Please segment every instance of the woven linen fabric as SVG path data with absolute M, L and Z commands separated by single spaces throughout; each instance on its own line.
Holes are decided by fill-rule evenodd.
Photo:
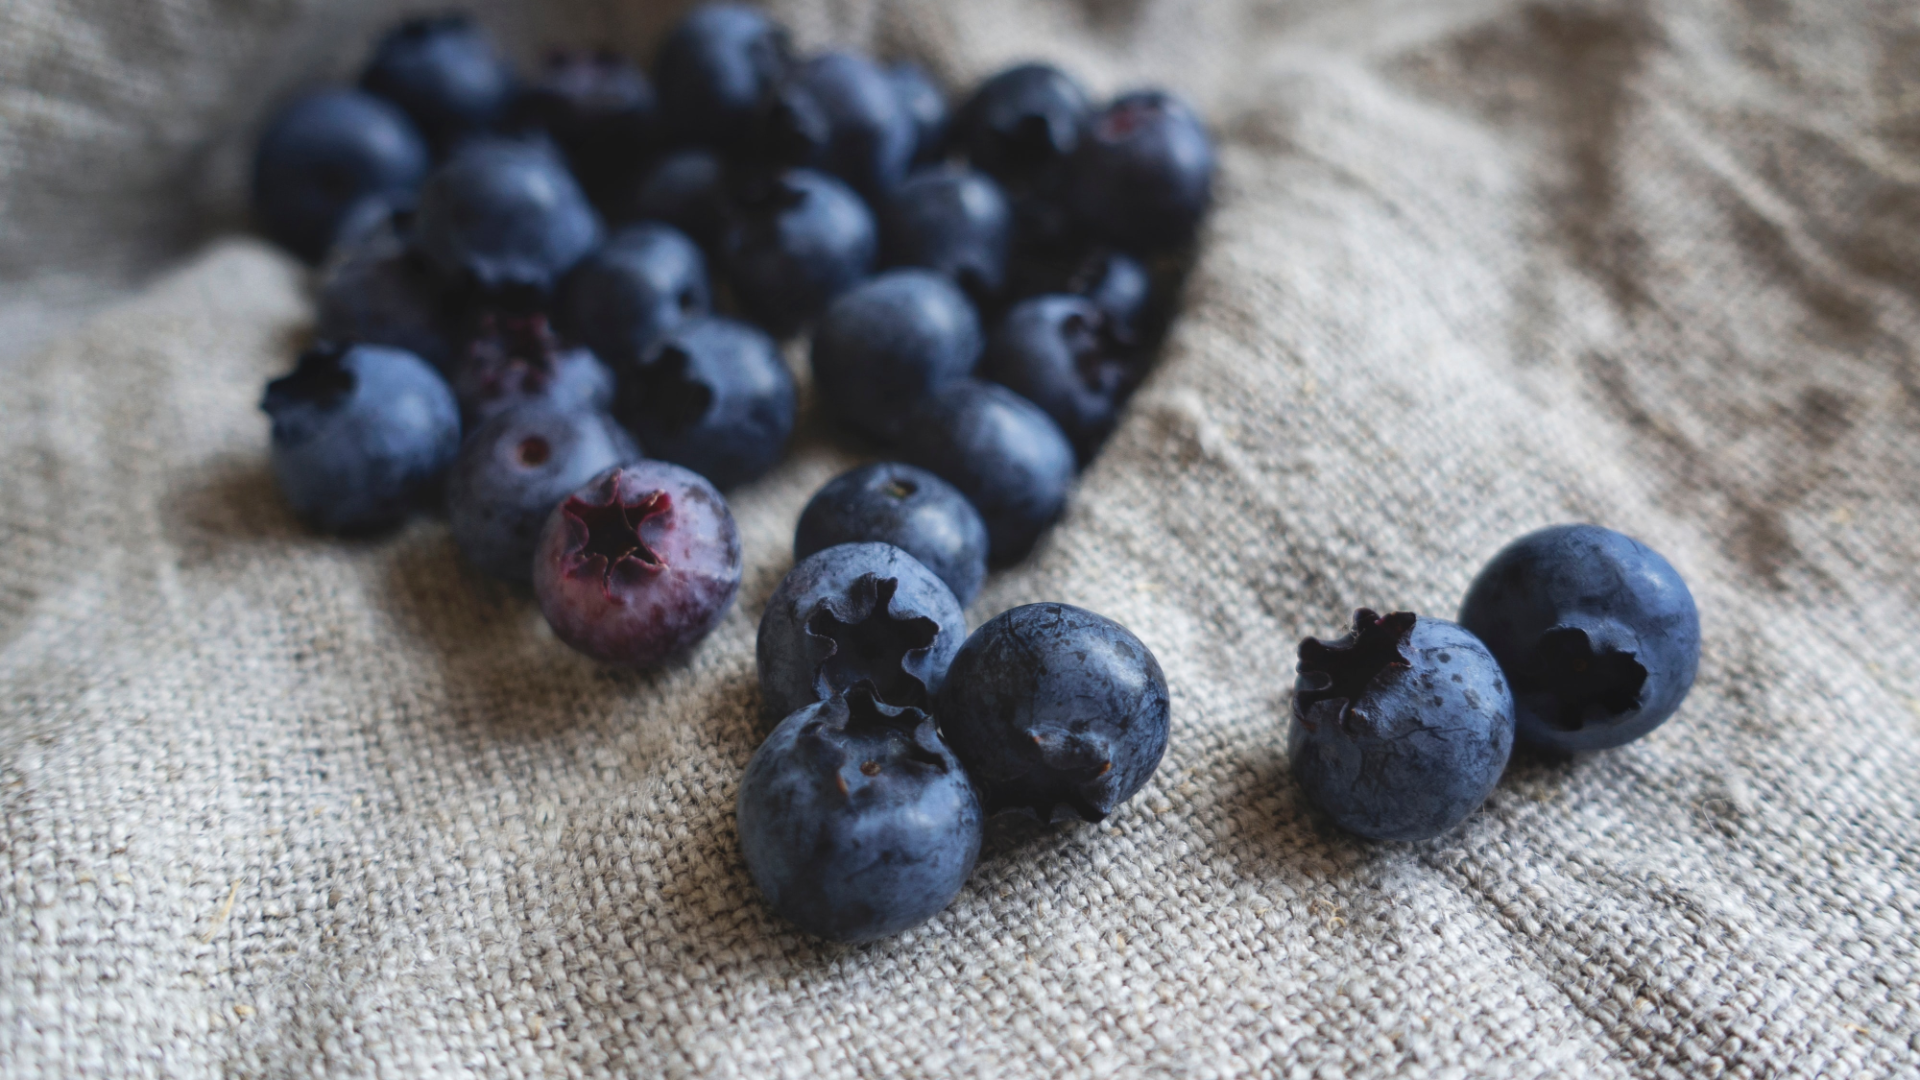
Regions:
M 817 0 L 773 5 L 808 49 L 839 43 L 920 58 L 956 87 L 1019 58 L 1052 57 L 1103 95 L 1142 81 L 1171 84 L 1200 104 L 1222 143 L 1219 199 L 1164 358 L 1038 553 L 992 580 L 970 620 L 1038 599 L 1079 603 L 1131 626 L 1161 658 L 1174 695 L 1171 747 L 1152 784 L 1101 825 L 993 829 L 976 874 L 950 909 L 917 930 L 862 948 L 823 945 L 769 915 L 740 864 L 731 804 L 760 728 L 751 639 L 809 493 L 852 460 L 809 413 L 787 463 L 732 495 L 749 564 L 737 607 L 688 663 L 647 675 L 599 668 L 554 640 L 527 595 L 464 570 L 439 519 L 369 542 L 311 536 L 282 507 L 267 470 L 261 384 L 289 366 L 311 319 L 303 270 L 238 232 L 245 151 L 267 106 L 303 84 L 350 71 L 393 7 L 300 0 L 15 0 L 0 10 L 0 260 L 14 312 L 78 280 L 122 298 L 0 364 L 0 1066 L 6 1077 L 1905 1076 L 1920 1074 L 1920 59 L 1920 9 L 1907 0 Z M 1287 778 L 1284 732 L 1297 639 L 1340 632 L 1358 605 L 1450 616 L 1478 565 L 1521 532 L 1576 518 L 1628 531 L 1669 556 L 1696 590 L 1706 636 L 1699 682 L 1675 720 L 1634 746 L 1562 762 L 1520 755 L 1482 813 L 1427 844 L 1367 844 L 1319 823 Z M 603 40 L 648 56 L 673 4 L 487 4 L 487 21 L 517 48 Z

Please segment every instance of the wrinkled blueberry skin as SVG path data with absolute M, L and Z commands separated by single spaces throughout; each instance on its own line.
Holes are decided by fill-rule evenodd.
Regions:
M 1288 742 L 1291 770 L 1309 802 L 1347 831 L 1378 840 L 1423 840 L 1446 833 L 1480 806 L 1496 784 L 1508 760 L 1514 740 L 1513 699 L 1497 663 L 1480 639 L 1454 623 L 1403 612 L 1382 617 L 1364 608 L 1356 613 L 1354 631 L 1336 641 L 1309 638 L 1301 643 Z
M 966 495 L 985 520 L 990 540 L 990 561 L 1003 566 L 1025 556 L 1063 509 L 1076 471 L 1073 446 L 1055 423 L 1035 405 L 1002 386 L 968 379 L 954 382 L 918 403 L 903 424 L 897 449 L 900 459 L 935 473 Z
M 256 219 L 269 237 L 309 263 L 323 257 L 349 211 L 366 198 L 409 197 L 427 174 L 428 156 L 425 144 L 406 116 L 387 102 L 351 89 L 320 91 L 295 100 L 274 116 L 258 144 L 253 164 L 251 201 Z
M 711 301 L 704 257 L 690 239 L 670 226 L 643 222 L 614 231 L 606 244 L 575 266 L 563 282 L 558 297 L 556 323 L 570 338 L 583 342 L 610 365 L 634 363 L 675 327 L 708 314 Z
M 533 586 L 543 614 L 560 640 L 598 661 L 638 668 L 656 667 L 688 652 L 718 625 L 735 598 L 741 578 L 741 545 L 736 525 L 723 496 L 701 476 L 668 462 L 645 460 L 620 466 L 601 474 L 555 506 L 547 520 L 533 562 Z
M 985 174 L 956 166 L 926 169 L 909 178 L 882 206 L 879 215 L 884 265 L 924 267 L 949 277 L 978 302 L 997 296 L 1006 283 L 1008 255 L 1013 233 L 1012 209 L 997 183 Z
M 561 409 L 605 411 L 613 406 L 616 386 L 614 373 L 587 348 L 562 346 L 540 316 L 491 317 L 472 341 L 452 384 L 465 422 L 470 430 L 503 411 L 528 400 L 541 400 Z
M 393 102 L 407 113 L 436 147 L 447 150 L 464 137 L 481 132 L 502 116 L 516 89 L 513 72 L 484 29 L 463 13 L 413 18 L 399 23 L 379 41 L 360 80 L 362 89 Z
M 1641 737 L 1667 720 L 1684 700 L 1696 676 L 1700 647 L 1700 618 L 1691 592 L 1667 559 L 1632 538 L 1592 524 L 1554 526 L 1526 535 L 1500 551 L 1472 582 L 1460 611 L 1460 623 L 1483 639 L 1512 682 L 1519 739 L 1530 745 L 1562 753 L 1618 747 Z
M 392 346 L 412 352 L 446 373 L 454 359 L 458 302 L 408 248 L 404 235 L 390 222 L 381 222 L 337 243 L 323 270 L 317 290 L 316 337 L 321 340 L 348 341 Z
M 796 421 L 797 397 L 794 381 L 774 342 L 755 327 L 729 319 L 712 317 L 687 321 L 674 328 L 640 360 L 620 367 L 615 412 L 653 456 L 691 468 L 723 490 L 759 477 L 779 463 Z
M 894 83 L 881 68 L 866 57 L 844 52 L 831 52 L 808 59 L 795 68 L 772 102 L 768 135 L 774 154 L 788 164 L 829 171 L 868 199 L 881 198 L 904 180 L 919 140 L 913 117 L 905 110 Z
M 791 64 L 787 33 L 755 8 L 744 4 L 708 3 L 695 8 L 663 42 L 653 71 L 661 108 L 678 143 L 729 148 L 752 134 L 757 112 L 785 76 Z
M 866 276 L 878 251 L 876 228 L 871 212 L 857 194 L 836 178 L 804 168 L 786 171 L 744 193 L 723 241 L 723 260 L 739 300 L 754 319 L 777 337 L 788 337 L 818 315 L 832 300 Z
M 520 93 L 513 106 L 510 127 L 543 129 L 562 150 L 576 178 L 595 201 L 603 200 L 634 181 L 657 139 L 658 112 L 652 86 L 635 63 L 614 53 L 603 51 L 557 51 L 550 53 L 540 77 Z
M 983 817 L 978 799 L 960 763 L 940 739 L 933 721 L 918 709 L 891 707 L 857 691 L 810 705 L 783 720 L 751 758 L 737 796 L 736 815 L 743 858 L 754 881 L 775 912 L 808 933 L 839 942 L 864 942 L 904 931 L 940 913 L 955 899 L 975 864 L 982 841 Z
M 864 681 L 872 684 L 879 699 L 893 705 L 928 708 L 965 636 L 964 614 L 958 600 L 939 578 L 903 550 L 881 543 L 854 543 L 827 548 L 799 562 L 786 576 L 769 601 L 759 625 L 756 650 L 764 714 L 773 721 Z
M 1089 125 L 1071 162 L 1068 203 L 1082 226 L 1092 234 L 1129 250 L 1154 253 L 1190 244 L 1211 202 L 1216 159 L 1212 141 L 1197 115 L 1183 101 L 1165 92 L 1149 90 L 1123 95 L 1101 110 Z
M 390 347 L 319 345 L 304 352 L 294 373 L 269 383 L 260 407 L 272 418 L 271 462 L 278 486 L 297 514 L 315 527 L 329 533 L 365 533 L 398 525 L 445 474 L 460 445 L 459 413 L 453 395 L 439 374 L 421 358 Z
M 1082 464 L 1090 461 L 1117 421 L 1120 408 L 1137 383 L 1137 366 L 1108 332 L 1104 315 L 1091 301 L 1075 296 L 1051 295 L 1025 301 L 1011 308 L 990 340 L 980 366 L 981 377 L 1006 386 L 1043 409 L 1070 439 Z
M 946 278 L 925 270 L 899 270 L 878 275 L 840 296 L 819 320 L 809 353 L 819 399 L 837 420 L 884 443 L 896 438 L 909 410 L 921 399 L 972 372 L 982 350 L 982 334 L 976 314 L 965 296 Z
M 560 276 L 601 243 L 601 224 L 560 157 L 542 144 L 501 139 L 482 139 L 467 144 L 427 179 L 421 191 L 416 221 L 416 244 L 443 279 L 514 299 L 549 296 Z
M 727 223 L 728 203 L 724 164 L 716 154 L 704 149 L 684 149 L 664 156 L 644 175 L 636 187 L 627 207 L 628 218 L 662 222 L 680 230 L 704 249 L 714 249 L 721 240 Z
M 530 582 L 534 553 L 547 518 L 562 499 L 608 468 L 638 460 L 640 453 L 624 429 L 605 414 L 589 410 L 561 409 L 542 401 L 530 401 L 496 415 L 466 438 L 449 476 L 446 497 L 450 532 L 465 559 L 489 575 L 512 581 Z
M 875 542 L 889 544 L 907 552 L 941 579 L 964 608 L 977 596 L 987 573 L 988 536 L 979 514 L 958 490 L 928 471 L 893 461 L 862 466 L 834 478 L 811 498 L 799 518 L 794 543 L 794 558 L 799 562 L 824 549 L 841 544 Z
M 944 92 L 923 68 L 911 61 L 890 65 L 886 70 L 902 108 L 912 121 L 916 136 L 913 160 L 914 164 L 929 164 L 938 160 L 944 153 L 949 116 L 949 108 Z
M 1017 811 L 1047 822 L 1075 819 L 1100 821 L 1147 783 L 1164 754 L 1170 731 L 1170 696 L 1163 672 L 1151 651 L 1125 627 L 1090 611 L 1056 602 L 1011 608 L 974 631 L 955 658 L 934 709 L 946 738 L 977 784 L 988 812 Z
M 1065 162 L 1077 148 L 1090 111 L 1089 99 L 1077 83 L 1052 65 L 1034 63 L 1012 67 L 982 82 L 960 109 L 953 122 L 953 140 L 975 167 L 1007 183 L 1024 186 L 1037 176 Z

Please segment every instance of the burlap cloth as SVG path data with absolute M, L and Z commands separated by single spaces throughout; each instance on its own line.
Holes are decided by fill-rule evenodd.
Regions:
M 249 132 L 269 102 L 319 75 L 348 71 L 392 9 L 371 4 L 15 0 L 0 7 L 0 260 L 11 293 L 0 411 L 0 1072 L 8 1076 L 1359 1076 L 1913 1076 L 1920 1071 L 1920 488 L 1920 9 L 1908 0 L 1696 2 L 818 0 L 779 5 L 807 46 L 847 42 L 924 58 L 956 84 L 1028 55 L 1053 57 L 1102 92 L 1153 79 L 1201 102 L 1223 141 L 1221 199 L 1163 364 L 1035 557 L 993 581 L 971 618 L 1040 598 L 1083 604 L 1132 626 L 1163 660 L 1174 694 L 1172 747 L 1153 784 L 1102 826 L 995 831 L 973 881 L 947 913 L 894 941 L 828 948 L 771 918 L 740 867 L 731 813 L 736 781 L 758 737 L 751 637 L 805 498 L 848 460 L 811 421 L 785 466 L 734 495 L 750 565 L 738 606 L 690 664 L 648 676 L 598 669 L 551 638 L 528 597 L 465 572 L 438 520 L 370 544 L 308 536 L 278 503 L 266 469 L 260 384 L 287 365 L 310 312 L 302 273 L 276 252 L 230 233 Z M 1295 640 L 1338 631 L 1358 604 L 1450 615 L 1475 568 L 1509 537 L 1562 519 L 1591 519 L 1644 537 L 1682 568 L 1699 597 L 1707 641 L 1698 685 L 1677 719 L 1638 745 L 1565 763 L 1520 758 L 1482 814 L 1430 844 L 1364 844 L 1318 825 L 1286 778 L 1283 733 Z M 649 45 L 673 11 L 631 0 L 489 9 L 503 37 Z M 127 293 L 82 325 L 58 316 Z

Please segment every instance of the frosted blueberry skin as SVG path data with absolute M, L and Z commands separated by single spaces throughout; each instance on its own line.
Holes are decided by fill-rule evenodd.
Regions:
M 559 639 L 598 661 L 638 668 L 654 667 L 687 653 L 716 627 L 732 603 L 741 581 L 741 545 L 736 525 L 724 498 L 705 478 L 671 463 L 644 460 L 610 469 L 572 493 L 550 512 L 533 561 L 533 585 L 541 610 Z
M 949 663 L 965 636 L 965 619 L 960 603 L 937 576 L 901 549 L 882 543 L 853 543 L 827 548 L 797 563 L 769 600 L 759 625 L 756 651 L 764 714 L 772 721 L 866 681 L 887 704 L 925 708 L 941 685 Z
M 411 215 L 386 211 L 381 220 L 339 240 L 323 268 L 317 291 L 316 335 L 317 339 L 387 345 L 412 352 L 445 373 L 453 364 L 460 314 L 458 298 L 442 287 L 439 281 L 409 249 L 402 225 Z
M 1076 819 L 1100 821 L 1147 783 L 1164 754 L 1170 732 L 1170 698 L 1164 675 L 1153 653 L 1126 628 L 1093 612 L 1066 604 L 1044 603 L 1012 608 L 975 630 L 955 657 L 934 708 L 946 739 L 976 782 L 988 813 L 1017 812 L 1048 822 Z
M 1136 358 L 1128 354 L 1110 331 L 1105 315 L 1094 303 L 1077 296 L 1053 295 L 1026 300 L 1010 309 L 988 343 L 980 367 L 981 377 L 1013 390 L 1045 411 L 1073 443 L 1080 464 L 1089 462 L 1115 426 L 1122 406 L 1140 378 Z
M 1523 743 L 1561 753 L 1618 747 L 1643 736 L 1670 718 L 1689 692 L 1697 671 L 1700 648 L 1700 617 L 1688 587 L 1666 558 L 1630 537 L 1592 524 L 1553 526 L 1521 537 L 1498 553 L 1472 582 L 1460 611 L 1460 623 L 1480 637 L 1505 670 L 1513 688 L 1518 736 Z
M 917 147 L 918 135 L 913 118 L 906 110 L 893 81 L 870 58 L 846 52 L 828 52 L 798 64 L 775 94 L 764 122 L 763 149 L 781 164 L 819 169 L 835 175 L 869 200 L 882 197 L 904 179 Z
M 895 190 L 879 211 L 883 258 L 885 265 L 923 267 L 948 276 L 978 303 L 996 297 L 1006 284 L 1008 255 L 1013 231 L 1012 209 L 997 183 L 985 174 L 954 165 L 920 171 Z
M 1364 608 L 1356 613 L 1353 632 L 1332 642 L 1309 638 L 1301 643 L 1288 740 L 1291 771 L 1309 802 L 1342 828 L 1371 839 L 1412 841 L 1431 838 L 1449 831 L 1482 805 L 1506 766 L 1514 740 L 1513 699 L 1498 665 L 1481 640 L 1457 624 L 1404 612 L 1381 616 Z
M 573 173 L 592 198 L 600 202 L 633 182 L 657 143 L 658 108 L 650 81 L 633 61 L 607 50 L 553 50 L 536 80 L 521 91 L 510 110 L 509 127 L 544 130 L 564 153 Z
M 809 934 L 852 944 L 899 933 L 931 918 L 951 904 L 973 869 L 982 842 L 983 818 L 979 801 L 960 763 L 941 741 L 933 720 L 920 710 L 877 703 L 865 687 L 804 707 L 781 722 L 751 758 L 737 795 L 736 816 L 743 858 L 755 883 L 774 912 Z
M 446 498 L 450 531 L 465 560 L 483 572 L 510 581 L 530 582 L 534 553 L 547 518 L 562 499 L 605 470 L 640 458 L 640 452 L 624 429 L 606 415 L 597 411 L 559 408 L 536 399 L 502 411 L 465 438 L 448 479 Z
M 757 112 L 785 76 L 792 63 L 786 31 L 749 4 L 705 3 L 693 9 L 662 43 L 653 71 L 660 105 L 674 139 L 682 145 L 709 145 L 726 149 L 752 135 Z
M 1077 148 L 1091 108 L 1086 94 L 1074 80 L 1052 65 L 1033 63 L 1011 67 L 983 81 L 957 112 L 952 128 L 952 139 L 974 166 L 1006 183 L 1022 186 L 1065 161 Z
M 760 477 L 780 462 L 793 430 L 798 409 L 794 379 L 770 337 L 748 324 L 711 316 L 684 322 L 671 330 L 638 361 L 619 367 L 615 412 L 653 456 L 691 468 L 723 490 Z
M 811 345 L 810 358 L 819 400 L 837 420 L 883 443 L 895 440 L 910 409 L 924 397 L 972 373 L 982 349 L 982 331 L 971 303 L 949 280 L 925 270 L 897 270 L 871 278 L 838 297 L 819 320 Z
M 406 116 L 387 102 L 356 90 L 337 89 L 315 92 L 294 101 L 274 115 L 255 150 L 250 196 L 255 218 L 267 236 L 307 262 L 317 262 L 328 251 L 343 220 L 356 205 L 369 198 L 396 197 L 409 200 L 428 172 L 428 154 L 425 144 Z
M 1091 121 L 1071 161 L 1068 203 L 1080 225 L 1093 235 L 1131 251 L 1150 252 L 1178 248 L 1190 244 L 1211 202 L 1216 159 L 1212 141 L 1196 114 L 1183 101 L 1163 91 L 1149 90 L 1123 95 L 1102 109 Z
M 613 407 L 616 377 L 589 349 L 563 346 L 542 315 L 494 315 L 483 316 L 479 330 L 469 343 L 453 385 L 465 423 L 470 430 L 503 411 L 530 400 L 541 400 L 561 409 L 605 411 Z
M 462 138 L 485 130 L 503 114 L 515 91 L 515 76 L 487 33 L 467 15 L 457 13 L 406 19 L 379 40 L 360 80 L 361 88 L 395 103 L 410 116 L 437 149 L 449 149 Z
M 928 471 L 893 461 L 859 467 L 833 479 L 813 496 L 800 515 L 794 541 L 794 558 L 799 561 L 827 548 L 847 543 L 878 542 L 901 548 L 940 578 L 964 608 L 977 596 L 987 573 L 988 536 L 979 514 L 958 490 Z
M 591 348 L 603 361 L 616 366 L 637 360 L 684 321 L 708 315 L 711 301 L 704 257 L 690 239 L 669 225 L 640 223 L 616 230 L 602 247 L 576 265 L 561 284 L 555 320 L 562 331 Z
M 989 533 L 991 562 L 1003 565 L 1022 559 L 1063 510 L 1075 475 L 1076 463 L 1074 448 L 1055 422 L 1034 404 L 999 385 L 964 378 L 948 385 L 916 404 L 902 427 L 897 449 L 899 459 L 934 473 L 961 491 L 980 513 Z
M 460 447 L 458 404 L 439 373 L 412 353 L 382 346 L 321 344 L 303 353 L 294 372 L 268 384 L 260 406 L 272 419 L 271 460 L 278 487 L 298 515 L 317 529 L 331 533 L 366 533 L 398 525 L 440 481 Z
M 777 337 L 790 336 L 821 313 L 832 300 L 867 276 L 877 252 L 876 229 L 872 214 L 860 197 L 837 178 L 807 169 L 792 169 L 746 185 L 740 190 L 722 244 L 722 260 L 740 302 L 753 319 Z
M 416 246 L 443 279 L 522 306 L 549 296 L 561 276 L 602 242 L 600 221 L 557 153 L 542 143 L 497 139 L 471 141 L 429 177 L 421 189 L 416 220 Z
M 680 230 L 704 249 L 714 249 L 723 237 L 728 211 L 725 168 L 720 158 L 709 150 L 695 148 L 676 151 L 659 159 L 637 184 L 624 212 L 629 219 L 661 222 Z
M 923 68 L 913 62 L 901 62 L 889 66 L 886 71 L 902 108 L 911 120 L 915 131 L 915 148 L 913 159 L 914 164 L 929 164 L 938 160 L 944 153 L 949 116 L 949 107 L 944 92 Z

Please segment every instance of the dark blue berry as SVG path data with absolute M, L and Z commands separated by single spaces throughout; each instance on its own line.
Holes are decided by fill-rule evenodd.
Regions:
M 318 261 L 327 251 L 346 215 L 365 199 L 398 196 L 410 198 L 428 171 L 428 155 L 423 141 L 405 116 L 387 102 L 356 90 L 325 90 L 297 99 L 274 116 L 258 144 L 253 164 L 251 204 L 260 227 L 272 239 L 309 262 Z
M 1482 804 L 1504 770 L 1514 739 L 1513 700 L 1497 663 L 1478 637 L 1454 623 L 1403 612 L 1382 617 L 1364 608 L 1355 614 L 1353 632 L 1332 642 L 1309 638 L 1301 642 L 1288 741 L 1291 770 L 1309 802 L 1345 829 L 1376 840 L 1420 840 L 1437 836 L 1456 826 Z
M 592 198 L 603 202 L 633 184 L 657 141 L 658 112 L 652 87 L 635 63 L 610 51 L 559 51 L 551 53 L 539 78 L 523 90 L 514 105 L 512 127 L 543 129 L 564 153 L 571 170 Z
M 948 276 L 978 302 L 998 295 L 1006 281 L 1013 222 L 1011 209 L 998 184 L 985 174 L 953 165 L 924 170 L 907 179 L 878 212 L 885 265 L 924 267 Z
M 563 346 L 541 316 L 488 315 L 471 343 L 452 384 L 469 430 L 495 415 L 528 400 L 541 400 L 561 409 L 607 411 L 614 403 L 615 382 L 614 373 L 587 348 Z
M 944 93 L 923 68 L 913 62 L 900 62 L 888 67 L 886 73 L 893 83 L 902 108 L 912 120 L 916 135 L 915 164 L 925 164 L 935 162 L 944 154 L 949 116 L 948 104 Z
M 1103 312 L 1107 331 L 1117 343 L 1136 346 L 1149 339 L 1158 328 L 1156 313 L 1152 308 L 1152 281 L 1146 268 L 1136 259 L 1123 253 L 1109 250 L 1096 250 L 1082 257 L 1064 283 L 1063 291 L 1086 298 Z
M 685 321 L 670 331 L 638 360 L 620 367 L 616 415 L 635 433 L 652 456 L 691 468 L 722 489 L 760 477 L 778 463 L 794 427 L 797 404 L 795 383 L 774 342 L 757 328 L 733 320 L 711 317 Z
M 1073 444 L 1082 463 L 1089 461 L 1115 425 L 1121 405 L 1136 384 L 1138 366 L 1108 331 L 1105 316 L 1092 302 L 1077 296 L 1053 295 L 1026 300 L 1010 309 L 989 341 L 979 369 L 981 377 L 1007 387 L 1036 404 L 1055 421 Z
M 280 489 L 298 515 L 326 533 L 362 533 L 392 527 L 405 518 L 444 475 L 461 443 L 458 407 L 444 380 L 430 365 L 413 354 L 384 346 L 323 344 L 305 351 L 293 373 L 268 384 L 261 406 L 272 419 L 272 466 Z
M 757 113 L 786 74 L 791 63 L 787 34 L 753 6 L 733 3 L 706 3 L 695 8 L 663 42 L 653 71 L 660 104 L 678 143 L 730 148 L 752 134 Z
M 446 484 L 449 530 L 467 561 L 486 573 L 509 580 L 529 582 L 540 533 L 553 509 L 561 500 L 605 470 L 641 457 L 627 433 L 608 416 L 597 411 L 559 408 L 537 399 L 499 413 L 466 438 Z
M 1038 176 L 1063 164 L 1077 148 L 1091 107 L 1085 93 L 1073 79 L 1049 64 L 1030 63 L 1009 68 L 982 82 L 960 109 L 953 122 L 953 139 L 975 167 L 1016 186 L 1024 186 Z
M 548 296 L 562 274 L 601 243 L 599 219 L 557 154 L 538 143 L 485 138 L 468 144 L 428 178 L 421 191 L 415 229 L 418 248 L 445 279 L 513 300 Z
M 833 52 L 812 58 L 798 65 L 773 98 L 766 136 L 773 144 L 769 149 L 780 162 L 831 172 L 867 198 L 883 197 L 904 179 L 918 143 L 914 119 L 906 112 L 893 81 L 871 59 L 851 53 Z
M 878 703 L 864 687 L 814 704 L 787 717 L 752 756 L 738 792 L 736 812 L 742 854 L 752 878 L 775 912 L 808 933 L 840 942 L 862 942 L 904 931 L 940 913 L 955 899 L 974 866 L 982 840 L 983 820 L 979 801 L 961 765 L 942 742 L 932 719 L 920 710 Z
M 397 25 L 379 41 L 359 82 L 363 89 L 393 102 L 407 113 L 436 147 L 447 150 L 466 137 L 485 130 L 504 114 L 516 87 L 513 72 L 486 32 L 467 15 L 455 13 L 409 19 Z
M 387 345 L 413 352 L 446 373 L 456 357 L 455 339 L 459 320 L 458 302 L 408 248 L 405 234 L 390 212 L 378 224 L 358 231 L 359 235 L 338 243 L 324 268 L 317 290 L 316 334 L 319 339 Z
M 853 543 L 827 548 L 799 562 L 786 576 L 768 603 L 759 625 L 756 652 L 765 715 L 775 720 L 862 682 L 870 683 L 881 701 L 900 706 L 928 707 L 965 635 L 964 614 L 955 596 L 937 576 L 904 551 L 884 543 Z
M 742 195 L 723 242 L 723 259 L 736 295 L 754 320 L 781 338 L 792 334 L 823 311 L 833 299 L 865 277 L 875 258 L 877 242 L 874 220 L 865 203 L 842 182 L 823 173 L 796 168 L 750 186 Z
M 871 542 L 890 544 L 907 552 L 941 579 L 964 608 L 978 594 L 987 572 L 988 533 L 977 511 L 958 490 L 928 471 L 893 461 L 859 467 L 833 479 L 811 498 L 799 518 L 794 543 L 794 558 L 801 561 L 821 550 L 841 544 Z
M 1180 247 L 1190 243 L 1211 202 L 1215 155 L 1211 140 L 1196 114 L 1181 100 L 1162 91 L 1148 90 L 1123 95 L 1100 111 L 1089 125 L 1072 160 L 1069 203 L 1081 225 L 1094 235 L 1131 250 L 1152 252 Z
M 663 156 L 639 181 L 626 208 L 627 218 L 663 222 L 681 231 L 703 248 L 713 249 L 719 242 L 725 229 L 728 205 L 724 164 L 715 153 L 703 149 L 685 149 Z
M 1164 675 L 1153 653 L 1128 629 L 1091 611 L 1055 602 L 1014 607 L 979 627 L 956 655 L 934 709 L 947 740 L 976 783 L 988 812 L 1017 811 L 1046 821 L 1103 819 L 1150 780 L 1168 745 L 1171 701 Z
M 1460 611 L 1460 623 L 1483 639 L 1512 682 L 1519 739 L 1529 744 L 1562 753 L 1622 746 L 1652 731 L 1675 712 L 1694 682 L 1700 651 L 1700 619 L 1690 590 L 1667 559 L 1634 539 L 1602 527 L 1578 524 L 1551 527 L 1526 535 L 1500 551 L 1472 582 Z
M 667 462 L 644 460 L 621 465 L 598 476 L 560 502 L 547 518 L 534 559 L 534 590 L 544 616 L 561 641 L 602 662 L 640 668 L 654 667 L 686 654 L 719 624 L 738 592 L 742 565 L 739 533 L 724 497 L 699 475 Z
M 680 323 L 707 315 L 711 303 L 704 257 L 682 232 L 658 223 L 640 223 L 613 232 L 606 244 L 575 266 L 562 283 L 557 305 L 556 323 L 570 338 L 583 342 L 608 363 L 618 365 L 635 362 Z
M 983 344 L 977 316 L 964 295 L 948 279 L 924 270 L 899 270 L 878 275 L 840 296 L 820 319 L 811 346 L 811 361 L 818 397 L 833 416 L 852 427 L 884 442 L 896 438 L 909 410 L 923 397 L 973 372 Z
M 991 561 L 1002 565 L 1023 558 L 1062 511 L 1075 473 L 1075 453 L 1068 439 L 1042 410 L 1005 387 L 968 379 L 953 383 L 923 400 L 910 413 L 900 433 L 899 458 L 938 474 L 966 495 L 980 513 L 988 528 Z

